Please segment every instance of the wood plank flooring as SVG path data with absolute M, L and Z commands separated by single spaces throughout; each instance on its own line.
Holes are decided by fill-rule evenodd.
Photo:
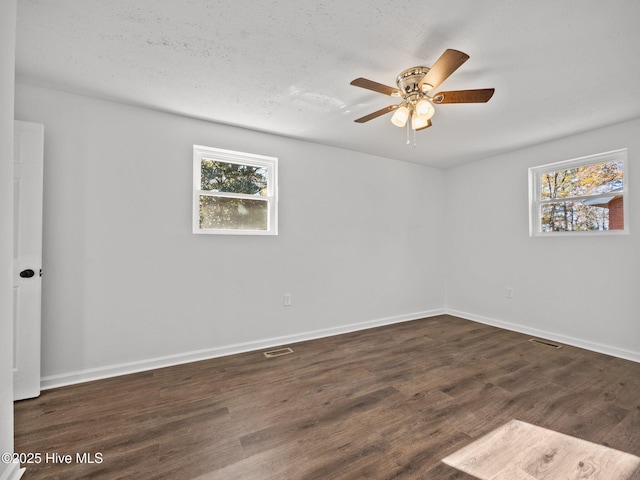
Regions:
M 445 463 L 470 474 L 481 480 L 538 480 L 549 479 L 572 480 L 627 480 L 636 472 L 640 471 L 640 457 L 540 427 L 518 420 L 511 421 L 441 460 Z
M 558 350 L 528 342 L 528 336 L 445 315 L 291 345 L 294 354 L 268 359 L 258 351 L 44 391 L 39 398 L 15 403 L 16 452 L 42 453 L 41 464 L 28 464 L 24 479 L 133 479 L 232 480 L 393 479 L 468 480 L 475 478 L 442 463 L 441 459 L 513 419 L 520 420 L 640 456 L 640 364 L 567 346 Z M 45 462 L 45 454 L 72 455 L 71 464 Z M 102 463 L 78 463 L 77 454 L 102 455 Z

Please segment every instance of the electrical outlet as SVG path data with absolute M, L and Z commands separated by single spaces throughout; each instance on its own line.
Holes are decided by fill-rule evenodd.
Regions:
M 292 304 L 292 295 L 290 294 L 284 294 L 284 306 L 291 306 Z
M 513 298 L 513 288 L 509 287 L 505 287 L 505 297 L 509 299 Z

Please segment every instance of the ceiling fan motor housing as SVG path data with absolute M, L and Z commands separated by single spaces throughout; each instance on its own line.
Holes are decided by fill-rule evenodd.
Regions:
M 395 82 L 404 95 L 415 93 L 422 93 L 422 90 L 418 87 L 420 82 L 429 71 L 430 67 L 419 66 L 406 69 L 398 75 Z

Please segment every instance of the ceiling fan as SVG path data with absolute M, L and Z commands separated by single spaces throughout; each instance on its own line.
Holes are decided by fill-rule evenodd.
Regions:
M 451 91 L 443 91 L 432 95 L 428 94 L 436 88 L 463 64 L 470 57 L 466 54 L 452 49 L 447 49 L 431 68 L 423 66 L 412 67 L 400 73 L 396 79 L 397 88 L 390 87 L 364 78 L 357 78 L 349 84 L 402 99 L 401 104 L 391 105 L 363 117 L 356 119 L 355 123 L 364 123 L 387 113 L 395 111 L 390 122 L 399 127 L 403 127 L 410 121 L 411 127 L 415 132 L 432 126 L 431 118 L 435 112 L 434 104 L 469 103 L 486 103 L 494 94 L 495 88 Z

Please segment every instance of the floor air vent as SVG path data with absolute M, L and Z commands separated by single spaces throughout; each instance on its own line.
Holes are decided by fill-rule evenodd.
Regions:
M 529 341 L 535 344 L 543 345 L 549 347 L 556 349 L 562 348 L 561 347 L 561 345 L 556 344 L 550 341 L 532 338 L 533 339 L 529 339 Z
M 282 348 L 275 350 L 264 352 L 265 357 L 270 358 L 272 358 L 290 354 L 294 353 L 294 352 L 291 348 L 287 347 L 286 348 Z

